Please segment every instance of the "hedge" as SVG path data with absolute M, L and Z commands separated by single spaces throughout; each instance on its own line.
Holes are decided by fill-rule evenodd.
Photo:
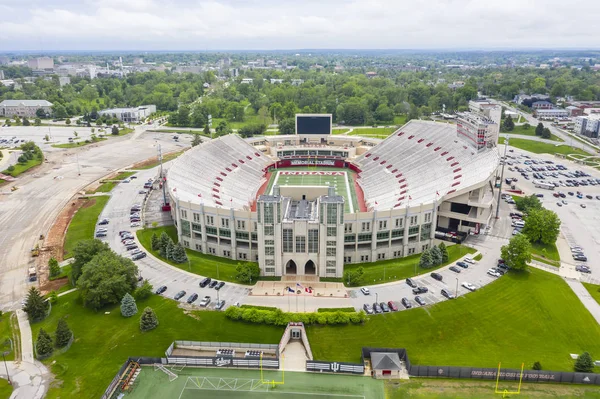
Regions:
M 317 311 L 319 313 L 323 313 L 340 312 L 344 312 L 351 313 L 356 311 L 355 308 L 351 307 L 346 307 L 344 308 L 318 308 Z
M 350 313 L 341 311 L 332 312 L 294 313 L 284 312 L 280 309 L 270 310 L 261 310 L 254 308 L 244 308 L 232 306 L 225 311 L 225 316 L 232 320 L 243 321 L 251 323 L 281 326 L 285 326 L 290 322 L 301 322 L 307 325 L 315 324 L 322 325 L 360 324 L 366 320 L 366 315 L 364 311 Z
M 274 307 L 264 306 L 246 305 L 245 304 L 240 306 L 240 307 L 246 309 L 252 309 L 263 310 L 274 311 L 279 308 Z

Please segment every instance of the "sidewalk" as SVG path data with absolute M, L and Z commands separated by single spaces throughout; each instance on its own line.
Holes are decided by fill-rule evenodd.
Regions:
M 580 281 L 577 281 L 568 279 L 566 281 L 567 283 L 578 297 L 584 305 L 600 325 L 600 305 L 589 293 Z

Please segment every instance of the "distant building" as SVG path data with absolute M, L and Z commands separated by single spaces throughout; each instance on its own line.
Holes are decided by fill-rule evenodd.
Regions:
M 580 116 L 583 114 L 583 109 L 580 108 L 572 105 L 567 107 L 566 108 L 566 109 L 569 113 L 569 117 L 573 117 Z
M 502 109 L 500 105 L 494 104 L 487 100 L 469 101 L 469 112 L 465 112 L 457 114 L 457 136 L 478 151 L 495 146 L 498 139 Z
M 279 84 L 283 83 L 283 79 L 275 79 L 271 78 L 270 81 L 271 84 Z
M 53 69 L 54 67 L 54 62 L 52 58 L 48 57 L 40 57 L 36 58 L 30 59 L 27 62 L 29 68 L 36 70 Z
M 543 100 L 545 101 L 536 101 L 532 103 L 531 108 L 535 109 L 533 110 L 544 109 L 553 109 L 555 105 L 548 101 Z
M 454 81 L 453 83 L 449 84 L 448 85 L 449 88 L 453 90 L 464 87 L 465 85 L 464 81 Z
M 241 81 L 242 84 L 251 84 L 253 83 L 253 79 L 251 78 L 243 78 Z
M 586 136 L 592 138 L 598 138 L 600 131 L 600 114 L 592 114 L 594 115 L 580 116 L 574 118 L 574 129 L 575 133 Z
M 552 109 L 537 109 L 534 113 L 536 117 L 543 119 L 547 119 L 566 118 L 569 116 L 569 111 L 565 109 L 554 108 Z
M 371 71 L 370 72 L 366 72 L 366 77 L 371 78 L 375 77 L 377 76 L 377 72 Z
M 64 77 L 63 76 L 59 77 L 59 83 L 60 87 L 62 87 L 68 84 L 70 84 L 70 77 L 68 76 Z
M 583 109 L 583 114 L 588 115 L 596 114 L 600 114 L 600 107 L 594 107 L 596 108 L 590 107 Z
M 144 64 L 143 58 L 134 58 L 133 61 L 133 65 L 140 65 Z
M 302 79 L 292 79 L 291 82 L 292 85 L 297 86 L 298 86 L 304 83 L 304 80 Z
M 0 56 L 0 65 L 8 65 L 9 61 L 9 57 L 5 56 Z
M 16 115 L 18 116 L 35 117 L 38 109 L 42 109 L 47 115 L 52 113 L 52 104 L 46 100 L 5 100 L 0 103 L 0 116 L 12 116 Z
M 512 102 L 514 102 L 520 105 L 524 103 L 525 101 L 525 105 L 530 104 L 537 101 L 549 101 L 550 97 L 548 95 L 538 94 L 528 95 L 522 94 L 518 94 L 520 95 L 516 95 Z
M 99 112 L 100 115 L 106 115 L 117 118 L 121 121 L 130 123 L 134 123 L 141 122 L 151 114 L 156 112 L 156 105 L 141 105 L 143 106 L 128 108 L 120 108 L 108 109 L 100 111 Z
M 3 70 L 0 70 L 0 80 L 4 80 L 5 79 L 4 72 Z

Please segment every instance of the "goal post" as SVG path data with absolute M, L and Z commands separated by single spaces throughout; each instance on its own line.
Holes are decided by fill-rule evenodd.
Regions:
M 495 394 L 502 394 L 503 399 L 504 398 L 510 394 L 516 394 L 516 395 L 520 394 L 520 391 L 522 383 L 523 373 L 524 367 L 524 363 L 522 363 L 521 368 L 519 379 L 519 382 L 517 391 L 508 391 L 508 389 L 500 390 L 498 388 L 500 379 L 501 361 L 498 366 L 497 376 L 496 381 Z
M 285 382 L 285 376 L 284 363 L 283 361 L 284 357 L 285 356 L 281 355 L 280 360 L 280 368 L 282 372 L 282 377 L 281 381 L 275 381 L 274 379 L 270 380 L 265 380 L 264 378 L 263 367 L 263 355 L 261 352 L 259 360 L 260 370 L 260 375 L 261 383 L 263 384 L 267 384 L 272 385 L 273 389 L 276 385 L 283 385 Z

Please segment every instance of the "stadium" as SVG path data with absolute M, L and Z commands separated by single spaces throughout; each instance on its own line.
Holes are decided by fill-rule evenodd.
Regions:
M 258 262 L 263 276 L 299 276 L 342 277 L 344 264 L 371 262 L 419 253 L 441 240 L 460 241 L 469 233 L 476 233 L 489 222 L 495 202 L 494 187 L 499 162 L 497 125 L 485 120 L 483 125 L 460 123 L 456 125 L 427 121 L 411 120 L 384 140 L 346 135 L 332 135 L 331 114 L 298 114 L 296 118 L 296 135 L 243 138 L 234 134 L 208 141 L 188 151 L 174 161 L 167 174 L 166 185 L 172 213 L 181 243 L 192 250 L 232 259 Z

